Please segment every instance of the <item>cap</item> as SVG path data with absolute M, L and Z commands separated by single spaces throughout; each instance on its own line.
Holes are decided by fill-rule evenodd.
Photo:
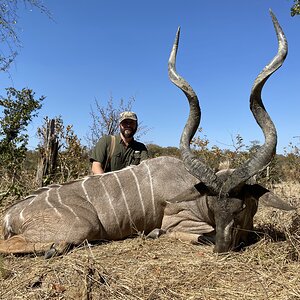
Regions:
M 123 120 L 128 119 L 130 119 L 135 121 L 139 120 L 137 119 L 137 115 L 133 112 L 129 111 L 125 111 L 121 113 L 120 114 L 119 122 L 120 124 Z

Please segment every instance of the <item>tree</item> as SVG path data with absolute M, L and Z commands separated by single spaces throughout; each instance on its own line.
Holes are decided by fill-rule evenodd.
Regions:
M 170 147 L 172 146 L 166 147 L 162 147 L 158 145 L 154 144 L 148 144 L 147 147 L 149 154 L 150 158 L 153 158 L 161 156 L 171 156 L 179 158 L 181 157 L 179 148 L 175 147 Z
M 288 181 L 288 180 L 294 182 L 299 182 L 300 180 L 300 148 L 296 145 L 294 145 L 291 141 L 288 146 L 284 148 L 285 164 L 284 162 L 283 169 L 284 179 Z
M 294 0 L 294 4 L 291 9 L 291 16 L 300 15 L 300 0 Z
M 47 116 L 44 120 L 44 125 L 38 129 L 38 135 L 41 141 L 40 142 L 37 149 L 39 154 L 39 160 L 37 169 L 36 180 L 38 186 L 42 186 L 50 183 L 54 176 L 56 171 L 57 165 L 57 161 L 59 144 L 57 128 L 61 129 L 60 123 L 60 119 L 49 119 Z
M 131 111 L 135 100 L 133 97 L 126 101 L 121 98 L 117 107 L 114 103 L 113 97 L 110 97 L 106 104 L 107 105 L 101 105 L 98 100 L 95 100 L 95 108 L 91 107 L 91 112 L 92 124 L 90 127 L 90 133 L 85 137 L 88 143 L 90 148 L 94 147 L 94 146 L 103 135 L 112 135 L 116 134 L 119 130 L 119 116 L 121 112 L 126 111 Z M 149 129 L 145 126 L 139 121 L 136 137 L 138 139 L 148 131 Z
M 27 150 L 28 136 L 26 133 L 27 127 L 33 118 L 37 115 L 37 111 L 42 107 L 41 103 L 45 97 L 41 97 L 37 100 L 34 98 L 35 94 L 31 89 L 23 89 L 19 91 L 14 88 L 7 88 L 7 98 L 0 97 L 0 104 L 3 108 L 2 115 L 0 119 L 0 175 L 2 179 L 7 181 L 9 186 L 6 193 L 8 193 L 13 189 L 15 193 L 19 192 L 17 181 L 20 176 L 20 172 L 21 166 L 25 159 Z
M 89 168 L 88 153 L 86 147 L 82 145 L 80 140 L 73 130 L 72 125 L 65 126 L 61 117 L 56 117 L 51 120 L 47 116 L 44 120 L 44 125 L 38 129 L 38 135 L 40 139 L 40 142 L 37 149 L 39 153 L 39 162 L 37 175 L 36 179 L 39 186 L 47 185 L 54 182 L 64 182 L 76 179 L 88 174 Z
M 24 6 L 29 5 L 37 8 L 42 12 L 50 16 L 50 13 L 40 0 L 22 0 L 24 1 L 16 0 L 1 0 L 0 7 L 0 42 L 1 46 L 0 57 L 0 71 L 7 71 L 10 65 L 16 56 L 17 54 L 16 48 L 20 47 L 20 40 L 17 32 L 18 30 L 17 24 L 19 18 L 17 13 L 18 9 L 18 5 L 20 2 L 24 4 Z

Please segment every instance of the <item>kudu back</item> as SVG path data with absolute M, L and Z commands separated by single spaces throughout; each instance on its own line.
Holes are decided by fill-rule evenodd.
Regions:
M 88 177 L 60 185 L 52 185 L 40 189 L 8 209 L 3 220 L 3 228 L 4 240 L 0 241 L 0 253 L 46 253 L 46 257 L 61 253 L 71 245 L 78 245 L 85 241 L 118 240 L 140 233 L 156 238 L 162 233 L 166 233 L 173 237 L 193 242 L 201 242 L 206 236 L 215 242 L 214 252 L 225 252 L 235 248 L 242 242 L 247 243 L 248 234 L 253 228 L 253 217 L 256 212 L 258 201 L 262 199 L 279 208 L 288 210 L 292 208 L 268 190 L 257 184 L 247 184 L 249 179 L 267 166 L 275 154 L 277 137 L 275 126 L 265 109 L 261 99 L 261 90 L 268 77 L 281 66 L 287 53 L 287 42 L 275 16 L 271 13 L 279 44 L 278 53 L 257 77 L 252 89 L 250 99 L 250 107 L 254 117 L 264 133 L 265 141 L 254 156 L 238 169 L 215 172 L 198 157 L 194 156 L 190 148 L 190 143 L 200 123 L 200 108 L 197 96 L 188 83 L 176 72 L 175 65 L 179 39 L 179 30 L 178 30 L 169 61 L 169 79 L 182 90 L 189 101 L 190 113 L 181 137 L 180 144 L 182 160 L 170 157 L 160 157 L 147 160 L 136 166 L 132 166 L 122 170 Z

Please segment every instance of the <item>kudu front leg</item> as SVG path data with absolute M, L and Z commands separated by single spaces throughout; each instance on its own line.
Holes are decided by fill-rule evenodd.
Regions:
M 156 239 L 160 237 L 161 235 L 166 234 L 168 238 L 176 239 L 182 241 L 188 242 L 194 244 L 214 244 L 215 242 L 215 233 L 202 234 L 198 234 L 179 231 L 168 231 L 158 228 L 157 228 L 153 230 L 145 237 L 151 239 Z
M 165 230 L 158 228 L 156 228 L 150 232 L 146 237 L 148 239 L 155 239 L 159 238 L 162 234 L 165 234 L 166 232 Z
M 215 242 L 215 234 L 212 233 L 208 234 L 199 234 L 184 232 L 177 231 L 173 231 L 171 232 L 167 232 L 167 236 L 171 238 L 186 242 L 188 242 L 192 244 L 202 244 L 207 245 L 214 244 Z
M 54 244 L 48 242 L 44 243 L 38 242 L 29 242 L 21 235 L 15 235 L 6 240 L 0 240 L 0 253 L 5 255 L 12 254 L 28 254 L 32 253 L 38 255 L 45 254 L 45 258 L 49 258 L 55 255 L 59 255 L 65 253 L 67 249 L 71 246 L 65 242 L 56 243 L 54 249 Z M 52 250 L 55 249 L 55 252 Z

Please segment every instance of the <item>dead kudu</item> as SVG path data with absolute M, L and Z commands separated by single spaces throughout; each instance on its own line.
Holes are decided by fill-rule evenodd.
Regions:
M 196 94 L 186 81 L 176 73 L 175 65 L 179 36 L 178 30 L 169 61 L 169 76 L 172 82 L 182 90 L 189 101 L 190 113 L 181 137 L 180 145 L 183 161 L 170 157 L 159 157 L 142 162 L 139 166 L 134 166 L 115 172 L 88 177 L 61 185 L 52 185 L 38 190 L 23 200 L 15 204 L 7 210 L 3 223 L 4 240 L 0 241 L 0 253 L 8 254 L 35 253 L 46 253 L 47 258 L 55 253 L 60 254 L 70 245 L 78 245 L 84 241 L 113 240 L 122 239 L 140 232 L 152 237 L 157 237 L 163 232 L 173 237 L 192 242 L 201 242 L 206 236 L 215 242 L 214 252 L 226 252 L 235 248 L 242 242 L 247 243 L 248 234 L 253 228 L 253 219 L 260 199 L 275 207 L 288 210 L 292 208 L 262 186 L 248 183 L 249 179 L 267 166 L 275 154 L 277 137 L 275 127 L 264 107 L 261 98 L 261 91 L 268 77 L 282 65 L 287 53 L 287 43 L 283 32 L 274 15 L 271 13 L 279 44 L 278 53 L 258 76 L 251 91 L 250 108 L 265 137 L 265 142 L 253 157 L 236 170 L 224 170 L 216 173 L 198 158 L 193 155 L 190 149 L 190 143 L 200 123 L 200 108 Z

